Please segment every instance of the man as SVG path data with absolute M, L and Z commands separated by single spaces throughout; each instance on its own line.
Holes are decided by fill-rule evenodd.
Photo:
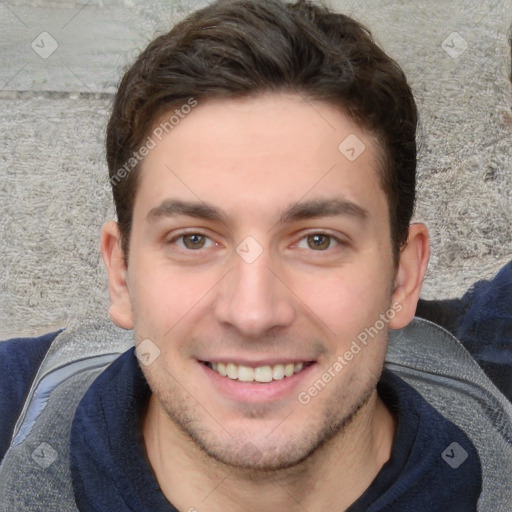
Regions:
M 402 71 L 355 21 L 303 1 L 293 4 L 242 0 L 216 3 L 197 12 L 149 45 L 121 81 L 107 130 L 107 156 L 118 220 L 103 227 L 100 249 L 108 272 L 112 321 L 121 328 L 134 330 L 136 347 L 115 359 L 77 339 L 63 345 L 56 334 L 4 349 L 7 397 L 5 427 L 10 439 L 0 471 L 5 506 L 29 510 L 177 510 L 182 511 L 341 510 L 446 511 L 509 510 L 511 495 L 506 486 L 512 458 L 510 406 L 456 340 L 438 327 L 413 319 L 429 255 L 428 232 L 423 224 L 411 223 L 415 194 L 417 108 Z M 388 351 L 388 330 L 399 330 Z M 399 375 L 415 383 L 434 406 Z M 64 439 L 70 454 L 53 447 Z

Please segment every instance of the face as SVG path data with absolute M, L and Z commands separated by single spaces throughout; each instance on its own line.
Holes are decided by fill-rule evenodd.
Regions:
M 335 107 L 321 102 L 310 103 L 295 95 L 276 94 L 241 100 L 212 100 L 200 104 L 151 150 L 143 162 L 134 210 L 124 302 L 114 308 L 113 318 L 127 328 L 133 322 L 137 344 L 144 342 L 157 357 L 149 365 L 140 364 L 170 428 L 187 434 L 201 450 L 216 459 L 234 466 L 271 469 L 289 467 L 308 457 L 329 438 L 342 431 L 373 397 L 385 356 L 388 328 L 397 322 L 400 287 L 393 262 L 387 199 L 380 185 L 375 141 Z

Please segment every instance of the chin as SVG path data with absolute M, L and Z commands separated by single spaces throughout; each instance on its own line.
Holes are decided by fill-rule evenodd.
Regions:
M 287 470 L 301 470 L 318 455 L 328 447 L 330 443 L 346 431 L 372 397 L 373 393 L 370 389 L 349 411 L 344 414 L 332 407 L 327 408 L 330 412 L 322 417 L 322 423 L 315 423 L 313 418 L 299 422 L 292 420 L 293 413 L 283 421 L 288 423 L 287 428 L 278 433 L 279 426 L 274 425 L 274 432 L 270 429 L 254 431 L 248 426 L 244 429 L 239 429 L 236 435 L 226 434 L 227 430 L 221 429 L 216 435 L 215 430 L 206 429 L 186 415 L 180 414 L 176 415 L 176 411 L 168 411 L 168 415 L 172 421 L 194 444 L 207 460 L 244 472 L 249 472 L 253 478 L 255 473 L 263 474 Z

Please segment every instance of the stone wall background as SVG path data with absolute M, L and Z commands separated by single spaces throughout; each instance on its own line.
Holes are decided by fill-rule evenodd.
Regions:
M 106 318 L 108 305 L 106 275 L 97 249 L 101 223 L 114 217 L 111 199 L 100 190 L 108 181 L 103 149 L 104 129 L 113 92 L 125 66 L 157 33 L 165 31 L 178 19 L 204 2 L 151 0 L 41 1 L 5 0 L 0 3 L 0 125 L 0 339 L 21 335 L 34 335 L 89 320 Z M 345 1 L 331 1 L 330 5 L 368 25 L 377 40 L 402 65 L 414 89 L 421 115 L 418 218 L 426 222 L 431 232 L 433 253 L 423 293 L 424 298 L 448 298 L 462 294 L 477 279 L 491 277 L 512 255 L 512 92 L 508 77 L 510 70 L 510 51 L 507 45 L 507 32 L 512 24 L 512 0 L 450 0 L 405 0 Z

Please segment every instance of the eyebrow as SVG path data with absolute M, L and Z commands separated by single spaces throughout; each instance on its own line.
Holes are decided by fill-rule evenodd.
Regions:
M 364 221 L 368 219 L 369 213 L 366 209 L 351 201 L 339 198 L 334 198 L 330 199 L 318 199 L 307 201 L 303 201 L 290 206 L 282 215 L 280 221 L 284 223 L 294 221 L 321 217 L 344 216 L 352 217 Z
M 152 223 L 157 221 L 162 218 L 177 216 L 182 215 L 202 219 L 227 223 L 225 214 L 213 206 L 203 202 L 191 202 L 178 200 L 166 199 L 159 205 L 150 210 L 147 216 L 148 221 Z
M 321 217 L 344 216 L 352 217 L 364 221 L 369 217 L 369 212 L 354 202 L 339 198 L 334 198 L 330 199 L 318 199 L 296 203 L 287 208 L 279 220 L 280 223 L 287 223 L 295 221 Z M 147 216 L 148 222 L 153 223 L 163 218 L 182 215 L 200 219 L 221 222 L 227 224 L 227 218 L 226 214 L 217 208 L 205 202 L 191 202 L 179 200 L 167 199 L 149 211 Z

